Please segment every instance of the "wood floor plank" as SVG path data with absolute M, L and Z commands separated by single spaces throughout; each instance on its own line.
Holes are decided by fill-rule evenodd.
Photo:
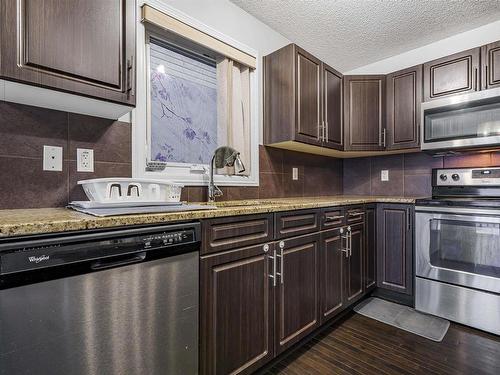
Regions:
M 416 375 L 500 375 L 500 337 L 452 323 L 448 332 L 443 341 L 438 343 L 357 314 L 352 314 L 319 334 L 301 347 L 277 362 L 268 370 L 268 374 L 313 375 L 339 374 L 344 375 L 360 374 L 365 375 L 397 375 L 401 374 Z

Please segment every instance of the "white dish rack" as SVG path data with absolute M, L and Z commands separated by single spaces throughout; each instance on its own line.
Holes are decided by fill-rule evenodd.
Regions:
M 180 202 L 182 189 L 184 185 L 164 180 L 141 179 L 133 178 L 102 178 L 98 179 L 94 179 L 78 181 L 90 201 L 106 204 L 112 204 L 129 202 L 136 204 L 141 201 L 145 204 L 158 203 L 165 203 Z

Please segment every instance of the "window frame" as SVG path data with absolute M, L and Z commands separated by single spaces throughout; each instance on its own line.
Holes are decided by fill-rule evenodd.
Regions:
M 164 171 L 156 172 L 146 171 L 146 159 L 150 159 L 149 141 L 150 117 L 151 113 L 150 109 L 149 50 L 149 38 L 166 39 L 164 35 L 149 28 L 139 19 L 137 30 L 137 73 L 136 96 L 137 100 L 136 107 L 132 112 L 132 169 L 133 177 L 141 178 L 164 179 L 190 186 L 207 186 L 209 165 L 195 164 L 170 163 Z M 179 20 L 184 23 L 226 43 L 256 58 L 256 68 L 250 72 L 250 112 L 251 116 L 250 153 L 251 160 L 250 165 L 251 174 L 247 176 L 229 175 L 214 175 L 214 181 L 220 186 L 259 186 L 259 120 L 258 107 L 259 103 L 258 70 L 262 66 L 257 52 L 225 35 L 207 26 L 187 15 L 157 0 L 138 1 L 138 9 L 137 14 L 141 14 L 142 5 L 147 4 Z

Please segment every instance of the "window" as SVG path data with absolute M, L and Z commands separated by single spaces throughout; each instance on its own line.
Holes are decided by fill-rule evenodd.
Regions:
M 184 50 L 150 36 L 150 77 L 150 134 L 151 160 L 156 161 L 193 164 L 208 164 L 213 153 L 217 147 L 217 70 L 216 63 L 213 59 Z
M 258 124 L 256 117 L 256 79 L 254 67 L 245 64 L 249 55 L 226 44 L 220 45 L 222 39 L 220 35 L 207 42 L 204 38 L 209 37 L 206 31 L 197 39 L 193 40 L 193 32 L 201 32 L 194 28 L 183 30 L 186 35 L 179 35 L 179 29 L 174 34 L 170 28 L 177 20 L 154 9 L 154 16 L 166 16 L 169 29 L 145 22 L 142 28 L 144 35 L 144 60 L 142 68 L 138 62 L 138 104 L 133 116 L 134 130 L 134 157 L 133 174 L 138 177 L 163 178 L 190 185 L 205 185 L 208 180 L 207 174 L 213 153 L 217 147 L 228 145 L 238 150 L 246 168 L 242 174 L 236 176 L 232 167 L 217 171 L 216 182 L 222 185 L 258 185 Z M 140 95 L 141 88 L 140 75 L 144 77 L 144 96 Z M 180 26 L 187 27 L 184 21 Z M 196 43 L 201 40 L 207 43 Z

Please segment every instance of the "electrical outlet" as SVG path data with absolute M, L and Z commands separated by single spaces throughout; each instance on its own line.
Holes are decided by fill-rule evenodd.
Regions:
M 292 169 L 292 180 L 297 180 L 299 179 L 298 174 L 298 168 L 294 167 Z
M 381 181 L 389 181 L 389 171 L 387 170 L 381 170 Z
M 43 171 L 62 171 L 63 148 L 56 146 L 47 146 L 43 145 Z
M 94 172 L 94 154 L 92 149 L 83 149 L 77 148 L 77 172 Z

